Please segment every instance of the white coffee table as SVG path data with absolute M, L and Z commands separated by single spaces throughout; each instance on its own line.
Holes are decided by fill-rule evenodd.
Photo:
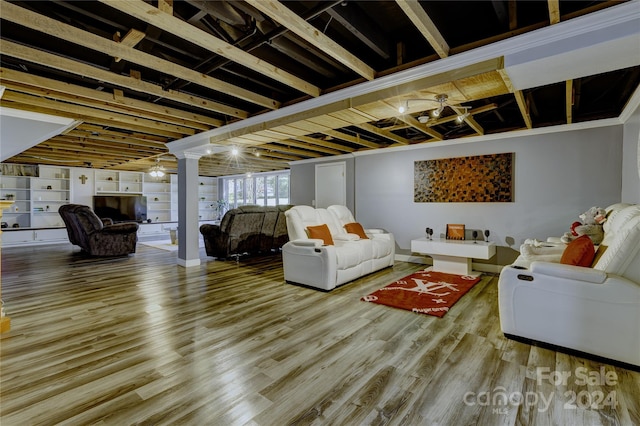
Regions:
M 428 255 L 433 258 L 433 271 L 462 275 L 476 276 L 481 273 L 472 271 L 472 258 L 488 260 L 496 254 L 496 247 L 494 242 L 475 241 L 463 240 L 451 240 L 435 238 L 429 239 L 423 237 L 418 239 L 411 240 L 411 250 L 414 252 Z

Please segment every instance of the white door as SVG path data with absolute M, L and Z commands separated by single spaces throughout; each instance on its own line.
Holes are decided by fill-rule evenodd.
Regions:
M 331 205 L 346 205 L 346 162 L 335 162 L 337 163 L 317 164 L 315 170 L 315 207 L 320 208 L 325 208 Z

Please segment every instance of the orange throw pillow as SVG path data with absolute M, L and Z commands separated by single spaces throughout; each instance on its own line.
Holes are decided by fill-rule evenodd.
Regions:
M 352 223 L 345 224 L 344 227 L 347 233 L 350 233 L 358 235 L 361 239 L 368 239 L 364 230 L 361 224 L 356 222 Z
M 580 266 L 586 267 L 590 267 L 595 256 L 595 247 L 590 237 L 586 235 L 582 235 L 569 243 L 563 253 L 561 258 L 560 263 L 564 264 Z
M 334 243 L 329 229 L 327 225 L 323 223 L 323 225 L 314 226 L 310 226 L 306 228 L 310 239 L 322 239 L 325 245 L 334 245 Z

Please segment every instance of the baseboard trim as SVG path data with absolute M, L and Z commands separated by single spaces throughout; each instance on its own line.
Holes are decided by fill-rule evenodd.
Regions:
M 201 263 L 200 259 L 195 259 L 187 260 L 179 258 L 177 259 L 177 263 L 179 266 L 186 267 L 192 267 L 199 266 Z

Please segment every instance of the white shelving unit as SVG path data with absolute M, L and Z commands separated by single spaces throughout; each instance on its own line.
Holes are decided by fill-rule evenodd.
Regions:
M 178 177 L 175 173 L 170 176 L 170 184 L 172 197 L 171 202 L 171 221 L 178 221 Z
M 216 208 L 218 196 L 217 182 L 217 178 L 211 177 L 199 176 L 199 189 L 198 193 L 199 201 L 199 220 L 213 220 L 217 219 L 217 212 Z
M 0 178 L 0 197 L 14 202 L 12 206 L 4 212 L 3 221 L 6 222 L 9 228 L 17 226 L 21 228 L 29 227 L 31 223 L 30 213 L 31 207 L 31 177 L 21 176 L 10 176 L 2 175 Z
M 144 173 L 140 172 L 127 172 L 119 171 L 97 170 L 95 172 L 95 194 L 111 194 L 118 193 L 143 194 L 143 179 Z
M 31 228 L 60 227 L 65 225 L 58 212 L 59 207 L 64 204 L 68 204 L 71 198 L 70 177 L 70 169 L 62 167 L 39 166 L 39 177 L 31 177 Z
M 155 178 L 145 173 L 144 178 L 143 194 L 147 197 L 147 217 L 154 222 L 167 222 L 172 220 L 172 210 L 173 196 L 171 180 L 172 175 L 166 175 L 161 178 Z

